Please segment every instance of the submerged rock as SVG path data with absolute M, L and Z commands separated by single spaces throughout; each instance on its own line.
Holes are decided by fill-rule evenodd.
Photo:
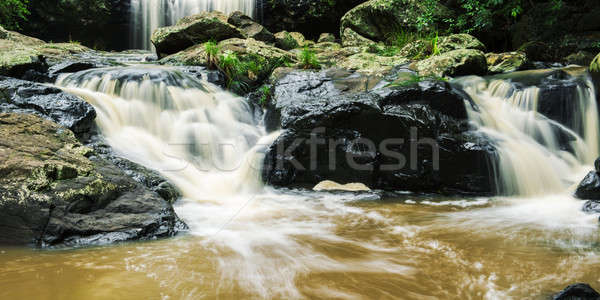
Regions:
M 583 283 L 575 283 L 577 284 L 570 285 L 558 294 L 554 295 L 553 300 L 600 300 L 600 294 L 593 289 L 590 285 Z
M 469 129 L 465 106 L 465 98 L 454 92 L 447 83 L 428 80 L 385 87 L 386 83 L 379 78 L 341 70 L 332 69 L 318 72 L 286 70 L 277 72 L 273 87 L 272 103 L 265 117 L 265 124 L 279 124 L 284 131 L 266 153 L 262 176 L 264 181 L 275 186 L 312 186 L 326 179 L 342 183 L 361 182 L 375 189 L 402 190 L 456 194 L 492 194 L 494 189 L 491 177 L 494 148 L 486 138 Z
M 171 205 L 157 194 L 132 179 L 116 166 L 97 156 L 91 149 L 82 146 L 68 129 L 33 115 L 13 114 L 0 114 L 3 158 L 0 162 L 0 233 L 0 244 L 51 246 L 78 246 L 171 236 L 186 227 L 176 216 Z
M 228 23 L 228 17 L 222 13 L 214 11 L 215 12 L 205 12 L 195 15 L 183 18 L 178 21 L 176 25 L 157 29 L 153 34 L 151 40 L 156 48 L 157 54 L 161 57 L 181 51 L 194 45 L 203 43 L 212 40 L 219 41 L 231 38 L 243 38 L 244 36 L 240 30 L 234 26 Z
M 61 90 L 47 85 L 0 76 L 0 112 L 8 112 L 34 114 L 52 121 L 71 130 L 77 134 L 85 133 L 93 126 L 93 122 L 96 116 L 96 112 L 92 106 L 83 100 L 75 96 L 62 92 Z

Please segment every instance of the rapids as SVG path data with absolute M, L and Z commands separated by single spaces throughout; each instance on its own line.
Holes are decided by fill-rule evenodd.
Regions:
M 279 134 L 266 132 L 255 116 L 253 106 L 242 99 L 175 69 L 149 66 L 90 70 L 60 77 L 55 85 L 83 98 L 96 108 L 98 129 L 116 152 L 125 157 L 159 171 L 176 185 L 184 195 L 174 208 L 190 227 L 189 234 L 168 240 L 75 250 L 40 251 L 9 248 L 0 249 L 0 298 L 12 299 L 48 297 L 66 299 L 112 299 L 116 298 L 165 299 L 231 298 L 456 299 L 544 299 L 573 282 L 583 281 L 598 287 L 600 263 L 598 217 L 581 212 L 582 202 L 573 198 L 569 188 L 583 176 L 598 153 L 598 122 L 594 91 L 585 73 L 579 83 L 573 124 L 563 126 L 538 113 L 540 94 L 536 86 L 519 87 L 508 78 L 489 78 L 469 77 L 457 79 L 453 84 L 470 95 L 474 104 L 466 103 L 472 124 L 496 141 L 498 149 L 498 169 L 495 175 L 502 197 L 465 198 L 403 194 L 382 201 L 377 193 L 360 194 L 315 192 L 264 187 L 259 178 L 260 154 Z M 568 147 L 560 146 L 558 136 L 570 136 Z

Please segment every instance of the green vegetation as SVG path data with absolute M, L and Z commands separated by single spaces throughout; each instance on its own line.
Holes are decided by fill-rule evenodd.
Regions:
M 315 52 L 311 50 L 307 47 L 305 46 L 301 51 L 298 57 L 301 67 L 305 69 L 319 69 L 322 67 L 321 66 L 316 56 Z
M 27 17 L 30 13 L 28 7 L 29 0 L 0 0 L 0 25 L 4 27 L 9 30 L 17 30 L 21 29 L 20 23 L 27 20 Z
M 261 96 L 259 100 L 259 104 L 262 106 L 264 106 L 267 104 L 271 97 L 271 87 L 267 85 L 263 85 L 259 90 L 261 94 Z

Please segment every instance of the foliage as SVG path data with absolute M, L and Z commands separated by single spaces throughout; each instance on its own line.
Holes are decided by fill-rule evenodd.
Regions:
M 321 66 L 316 56 L 315 52 L 311 50 L 306 46 L 301 50 L 301 51 L 297 58 L 299 58 L 301 67 L 305 69 L 319 69 L 322 67 Z
M 218 62 L 218 54 L 220 50 L 217 44 L 214 40 L 205 43 L 205 45 L 204 45 L 207 56 L 208 67 L 209 69 L 213 69 L 217 68 Z
M 0 0 L 0 25 L 4 27 L 9 30 L 17 30 L 21 29 L 20 23 L 27 20 L 27 17 L 30 13 L 28 7 L 29 0 Z
M 259 99 L 259 103 L 261 106 L 265 106 L 267 104 L 271 97 L 271 87 L 267 85 L 263 85 L 259 90 L 261 94 L 261 98 Z

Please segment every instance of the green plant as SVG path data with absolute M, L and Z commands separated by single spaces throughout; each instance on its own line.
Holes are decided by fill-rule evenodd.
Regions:
M 315 52 L 311 50 L 306 46 L 301 50 L 301 51 L 299 55 L 299 59 L 301 67 L 305 69 L 320 69 L 321 66 L 316 56 Z
M 236 53 L 231 51 L 226 51 L 220 55 L 218 61 L 218 68 L 224 73 L 227 80 L 227 88 L 230 89 L 234 87 L 234 83 L 236 83 L 240 80 L 237 80 L 242 72 L 242 64 L 238 57 Z M 239 84 L 235 84 L 236 86 Z
M 271 97 L 271 87 L 267 85 L 263 85 L 259 90 L 261 92 L 261 96 L 259 100 L 259 104 L 262 106 L 264 106 L 267 104 Z
M 30 13 L 28 9 L 29 0 L 0 0 L 0 25 L 4 27 L 9 30 L 17 30 L 21 29 L 20 23 L 27 20 L 27 17 Z
M 437 33 L 436 33 L 434 37 L 431 40 L 431 48 L 432 46 L 431 55 L 429 56 L 433 56 L 440 55 L 441 54 L 440 50 L 438 46 L 439 37 Z
M 217 68 L 218 62 L 218 54 L 220 50 L 217 44 L 214 40 L 212 40 L 205 43 L 204 46 L 207 56 L 207 64 L 209 69 L 213 69 Z

